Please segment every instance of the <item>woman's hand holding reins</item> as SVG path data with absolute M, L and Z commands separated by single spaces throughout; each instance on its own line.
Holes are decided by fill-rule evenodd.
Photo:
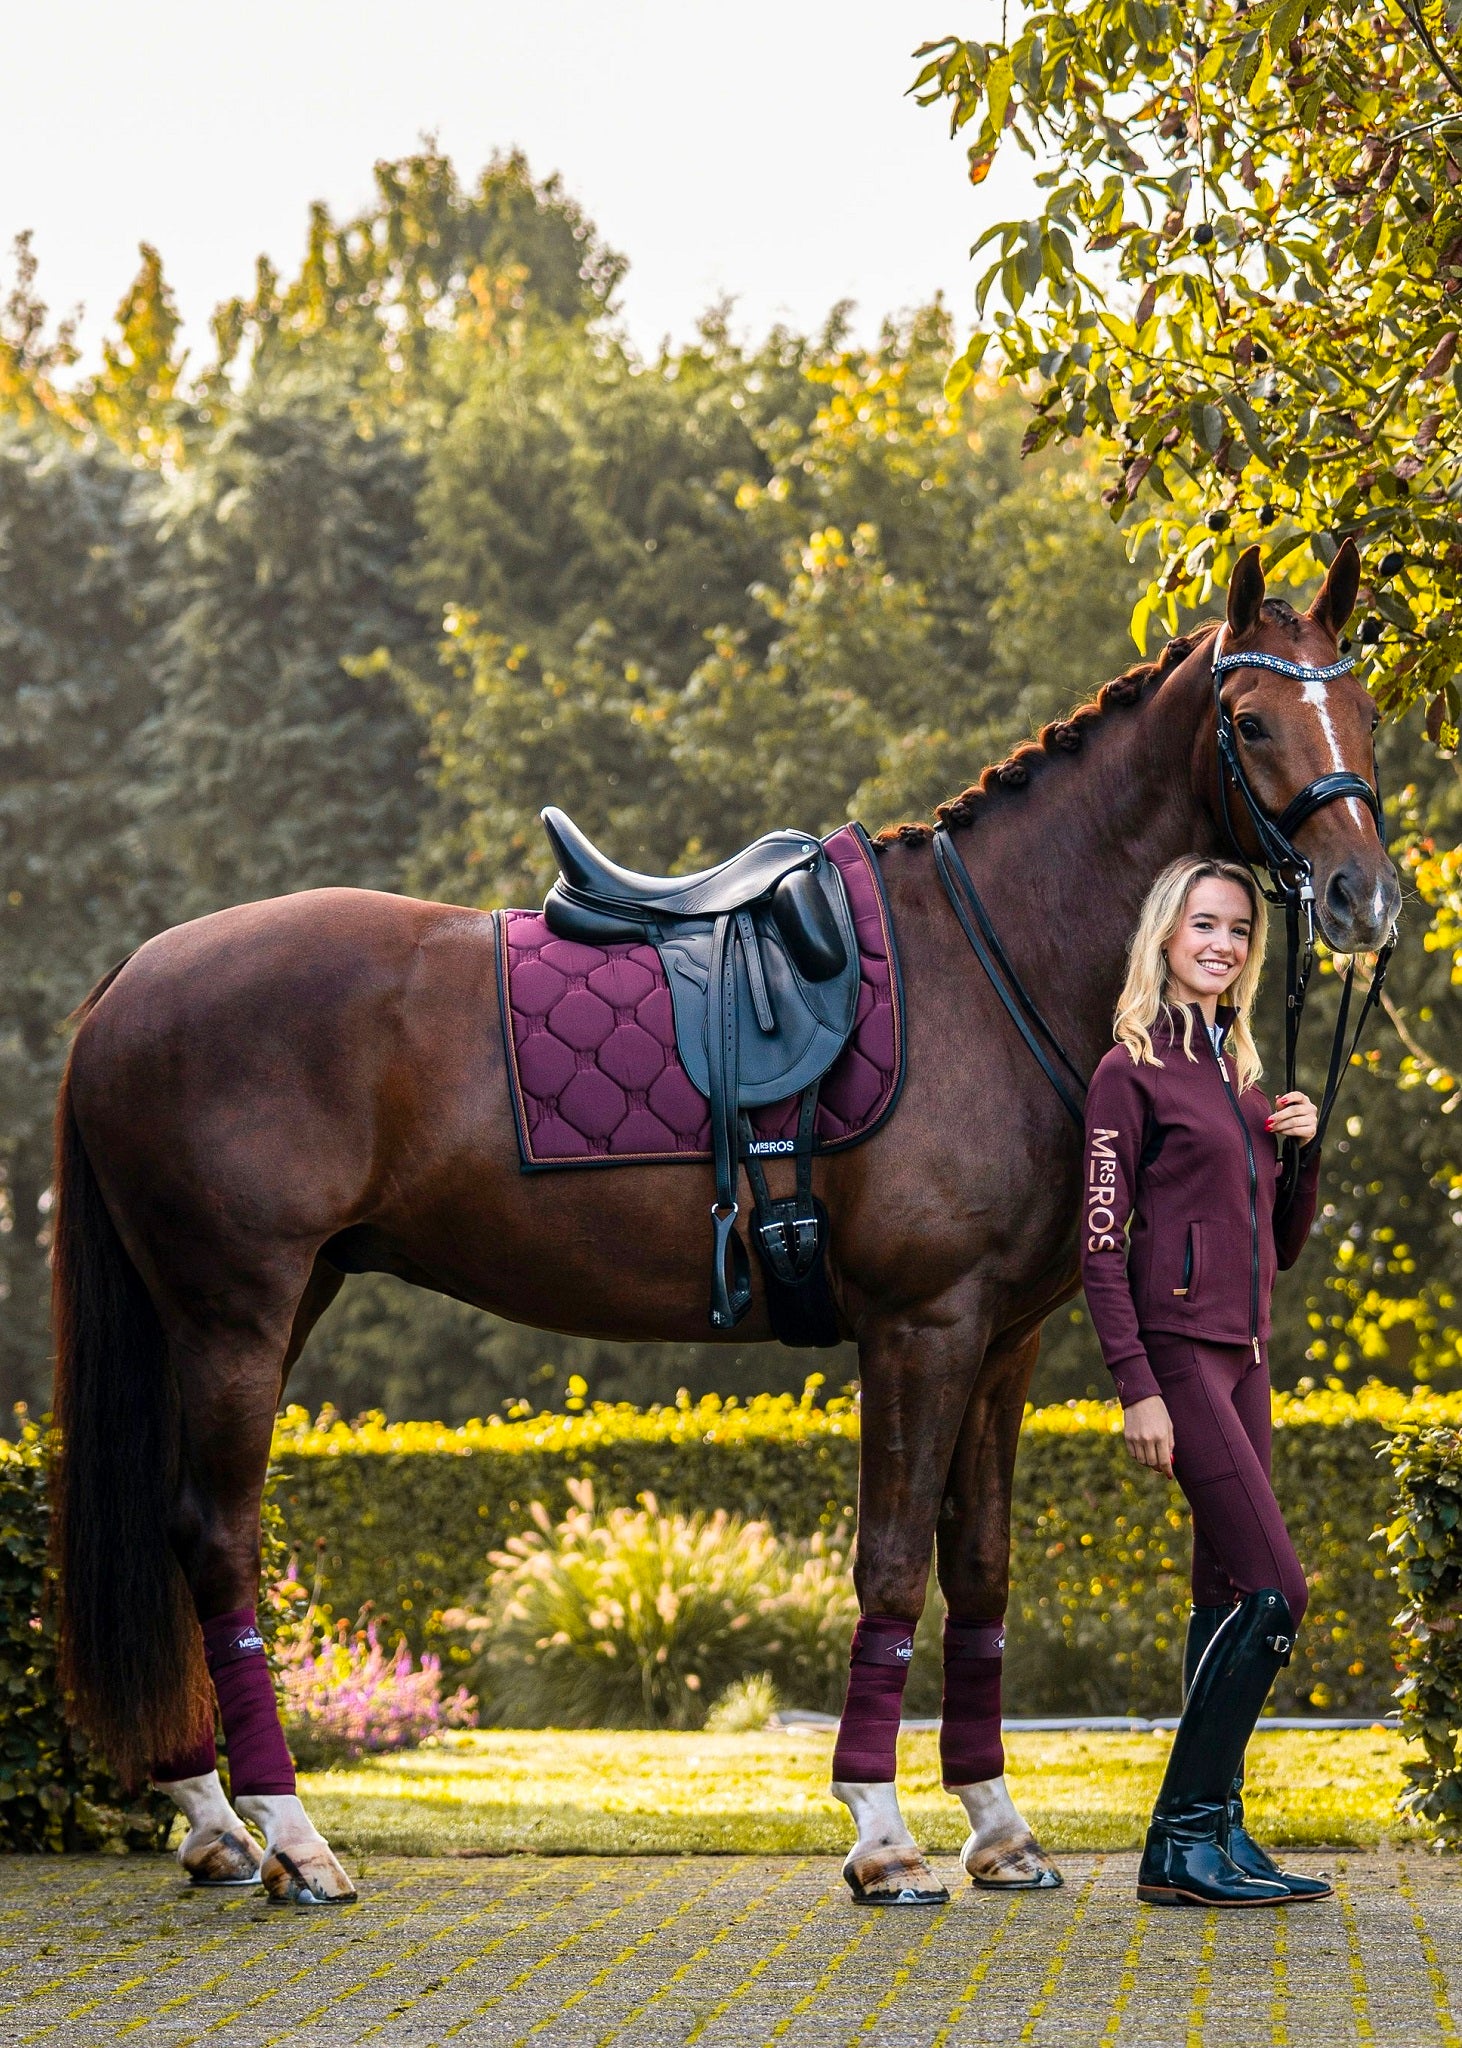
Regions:
M 1168 1408 L 1159 1394 L 1135 1402 L 1123 1411 L 1124 1436 L 1128 1450 L 1136 1461 L 1171 1478 L 1173 1474 L 1174 1433 Z
M 1304 1144 L 1314 1137 L 1318 1126 L 1318 1112 L 1314 1103 L 1302 1092 L 1294 1091 L 1278 1096 L 1275 1100 L 1273 1112 L 1267 1120 L 1267 1127 L 1277 1139 L 1294 1139 Z

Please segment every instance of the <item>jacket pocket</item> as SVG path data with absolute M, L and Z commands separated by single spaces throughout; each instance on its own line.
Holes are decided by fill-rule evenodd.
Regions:
M 1196 1222 L 1191 1222 L 1187 1227 L 1184 1245 L 1181 1274 L 1181 1285 L 1174 1287 L 1172 1291 L 1175 1298 L 1182 1298 L 1191 1305 L 1199 1295 L 1201 1279 L 1201 1226 Z

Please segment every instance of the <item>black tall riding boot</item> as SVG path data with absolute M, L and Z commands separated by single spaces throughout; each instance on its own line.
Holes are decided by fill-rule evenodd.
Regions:
M 1280 1868 L 1246 1829 L 1243 1799 L 1244 1762 L 1241 1757 L 1227 1803 L 1226 1826 L 1220 1841 L 1233 1864 L 1247 1876 L 1283 1885 L 1293 1900 L 1309 1902 L 1333 1896 L 1333 1887 L 1326 1878 L 1314 1878 Z M 1194 1606 L 1191 1611 L 1183 1658 L 1183 1689 L 1185 1702 L 1206 1649 L 1230 1610 L 1227 1606 Z
M 1292 1646 L 1293 1630 L 1287 1603 L 1278 1589 L 1264 1589 L 1245 1597 L 1218 1626 L 1194 1675 L 1147 1836 L 1138 1878 L 1138 1897 L 1155 1905 L 1254 1906 L 1284 1903 L 1291 1895 L 1281 1882 L 1249 1876 L 1231 1860 L 1223 1845 L 1228 1829 L 1228 1801 L 1249 1738 L 1276 1675 Z

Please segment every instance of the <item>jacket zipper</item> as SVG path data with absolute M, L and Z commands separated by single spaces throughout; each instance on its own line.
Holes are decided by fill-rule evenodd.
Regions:
M 1221 1056 L 1210 1034 L 1205 1031 L 1227 1095 L 1243 1136 L 1248 1167 L 1251 1253 L 1250 1333 L 1255 1363 L 1261 1362 L 1258 1334 L 1260 1278 L 1257 1189 L 1258 1185 L 1257 1169 L 1251 1134 Z

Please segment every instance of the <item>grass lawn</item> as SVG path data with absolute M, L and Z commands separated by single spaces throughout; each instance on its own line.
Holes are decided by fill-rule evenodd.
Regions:
M 353 1853 L 833 1853 L 848 1846 L 848 1816 L 826 1793 L 834 1731 L 819 1728 L 750 1734 L 547 1731 L 491 1731 L 448 1736 L 437 1746 L 304 1777 L 300 1786 L 315 1821 L 337 1846 Z M 1393 1812 L 1406 1749 L 1395 1732 L 1377 1730 L 1261 1733 L 1251 1744 L 1248 1804 L 1257 1834 L 1275 1844 L 1365 1845 L 1410 1833 Z M 1166 1734 L 1069 1733 L 1007 1735 L 1007 1775 L 1022 1812 L 1053 1851 L 1139 1847 L 1170 1740 Z M 911 1730 L 901 1738 L 900 1781 L 905 1815 L 926 1849 L 956 1851 L 965 1835 L 962 1812 L 940 1786 L 935 1732 Z

